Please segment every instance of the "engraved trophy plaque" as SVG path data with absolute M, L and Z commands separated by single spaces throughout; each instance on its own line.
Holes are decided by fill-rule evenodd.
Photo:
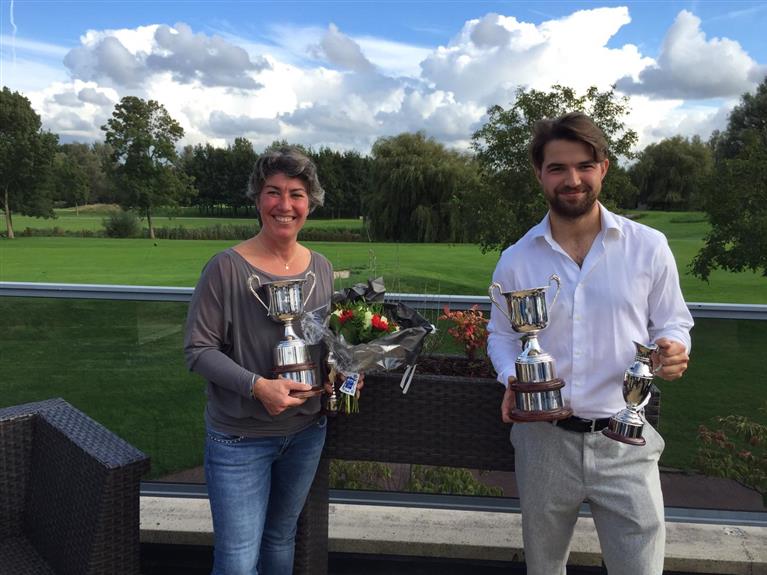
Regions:
M 570 416 L 573 412 L 564 405 L 561 395 L 561 389 L 564 385 L 564 381 L 556 376 L 554 360 L 550 355 L 541 349 L 537 334 L 548 325 L 548 313 L 545 296 L 549 286 L 506 292 L 499 283 L 495 282 L 490 285 L 488 292 L 491 300 L 510 322 L 514 331 L 522 334 L 522 352 L 515 360 L 517 381 L 509 385 L 515 394 L 516 405 L 511 414 L 515 421 L 524 422 L 561 420 Z M 556 282 L 556 290 L 552 303 L 556 301 L 561 286 L 559 277 L 554 273 L 549 279 L 549 283 Z M 496 289 L 505 300 L 508 311 L 495 299 L 494 293 Z
M 323 386 L 316 381 L 316 365 L 312 362 L 306 342 L 297 335 L 292 322 L 299 318 L 304 308 L 304 301 L 309 299 L 316 285 L 316 275 L 310 270 L 303 279 L 282 280 L 265 284 L 268 304 L 263 301 L 256 290 L 262 285 L 257 274 L 252 274 L 248 279 L 248 287 L 264 308 L 271 319 L 284 323 L 284 339 L 279 342 L 273 351 L 274 365 L 273 372 L 275 377 L 281 377 L 306 384 L 310 388 L 305 391 L 291 391 L 293 397 L 309 397 L 323 393 Z M 311 278 L 311 286 L 304 299 L 303 292 L 305 285 Z
M 636 351 L 635 360 L 624 373 L 622 389 L 626 407 L 609 419 L 608 427 L 602 430 L 603 434 L 617 441 L 638 446 L 645 445 L 646 441 L 642 436 L 644 421 L 640 412 L 649 401 L 651 397 L 651 388 L 654 376 L 651 357 L 652 353 L 658 349 L 657 345 L 652 344 L 646 345 L 633 341 Z

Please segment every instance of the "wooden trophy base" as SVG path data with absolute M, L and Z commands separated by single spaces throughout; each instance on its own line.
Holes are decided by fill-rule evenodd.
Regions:
M 604 435 L 614 440 L 631 445 L 638 446 L 643 446 L 646 444 L 646 440 L 642 436 L 634 438 L 626 436 L 613 431 L 608 428 L 606 428 L 601 431 Z
M 275 377 L 280 377 L 284 374 L 289 374 L 307 371 L 314 371 L 316 364 L 308 362 L 306 363 L 294 364 L 283 366 L 275 366 L 273 369 Z M 312 385 L 312 387 L 306 390 L 293 390 L 289 392 L 289 395 L 296 398 L 310 398 L 321 394 L 325 391 L 323 386 Z
M 315 397 L 324 393 L 324 387 L 313 387 L 310 389 L 305 391 L 301 390 L 293 390 L 288 394 L 292 397 L 299 398 L 299 399 Z
M 511 416 L 514 421 L 521 422 L 525 422 L 556 421 L 568 418 L 572 415 L 572 409 L 565 407 L 560 407 L 552 409 L 542 410 L 526 410 L 516 407 L 511 410 Z M 550 392 L 556 392 L 564 386 L 564 381 L 558 378 L 549 381 L 538 383 L 525 383 L 515 382 L 510 384 L 510 388 L 516 393 L 529 394 L 527 395 L 540 394 Z
M 572 410 L 564 407 L 555 410 L 535 411 L 526 411 L 515 408 L 511 410 L 511 416 L 513 421 L 518 422 L 535 422 L 546 421 L 544 422 L 556 421 L 566 419 L 572 415 Z

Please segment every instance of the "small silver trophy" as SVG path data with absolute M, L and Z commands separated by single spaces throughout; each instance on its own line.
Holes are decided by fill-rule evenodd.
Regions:
M 645 345 L 634 341 L 636 353 L 633 363 L 624 373 L 622 392 L 627 406 L 609 419 L 608 427 L 602 430 L 603 434 L 615 440 L 628 444 L 642 446 L 647 442 L 642 436 L 644 421 L 640 412 L 649 401 L 651 397 L 651 388 L 654 376 L 651 357 L 652 353 L 659 348 L 654 344 Z
M 537 334 L 548 325 L 548 314 L 545 296 L 549 286 L 506 292 L 499 283 L 495 282 L 490 285 L 488 292 L 491 300 L 509 320 L 514 331 L 522 334 L 522 352 L 515 360 L 517 381 L 511 384 L 511 389 L 515 392 L 516 406 L 512 411 L 512 418 L 521 422 L 565 420 L 573 412 L 564 405 L 561 395 L 561 389 L 564 385 L 564 381 L 556 377 L 553 357 L 541 349 Z M 552 305 L 555 303 L 561 287 L 560 280 L 556 274 L 552 274 L 549 279 L 549 285 L 553 281 L 557 286 Z M 508 313 L 494 297 L 495 289 L 506 299 Z
M 268 298 L 268 305 L 262 300 L 257 291 L 261 286 L 261 281 L 257 274 L 252 274 L 247 280 L 249 289 L 267 311 L 268 316 L 272 319 L 284 323 L 286 337 L 278 343 L 273 352 L 274 364 L 273 372 L 275 377 L 282 377 L 306 384 L 310 388 L 305 391 L 291 391 L 293 397 L 309 397 L 323 393 L 323 387 L 316 381 L 315 372 L 316 365 L 312 362 L 306 342 L 296 334 L 293 323 L 303 312 L 305 299 L 309 299 L 316 285 L 316 275 L 310 270 L 303 279 L 283 280 L 264 284 Z M 311 278 L 311 286 L 304 299 L 303 288 Z

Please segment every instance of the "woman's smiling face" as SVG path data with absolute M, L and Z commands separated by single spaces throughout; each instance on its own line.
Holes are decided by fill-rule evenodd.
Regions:
M 292 178 L 282 173 L 276 173 L 266 179 L 257 200 L 256 205 L 259 212 L 262 224 L 262 230 L 274 238 L 295 238 L 305 222 L 310 210 L 310 204 L 305 182 L 299 178 Z

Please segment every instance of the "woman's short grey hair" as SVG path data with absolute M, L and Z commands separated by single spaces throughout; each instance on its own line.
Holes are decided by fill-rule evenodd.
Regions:
M 296 147 L 280 147 L 266 150 L 257 160 L 253 171 L 249 179 L 246 196 L 254 202 L 256 202 L 266 180 L 273 175 L 281 173 L 288 177 L 301 179 L 305 183 L 309 201 L 310 213 L 318 206 L 323 206 L 325 193 L 318 180 L 316 167 L 312 160 Z

